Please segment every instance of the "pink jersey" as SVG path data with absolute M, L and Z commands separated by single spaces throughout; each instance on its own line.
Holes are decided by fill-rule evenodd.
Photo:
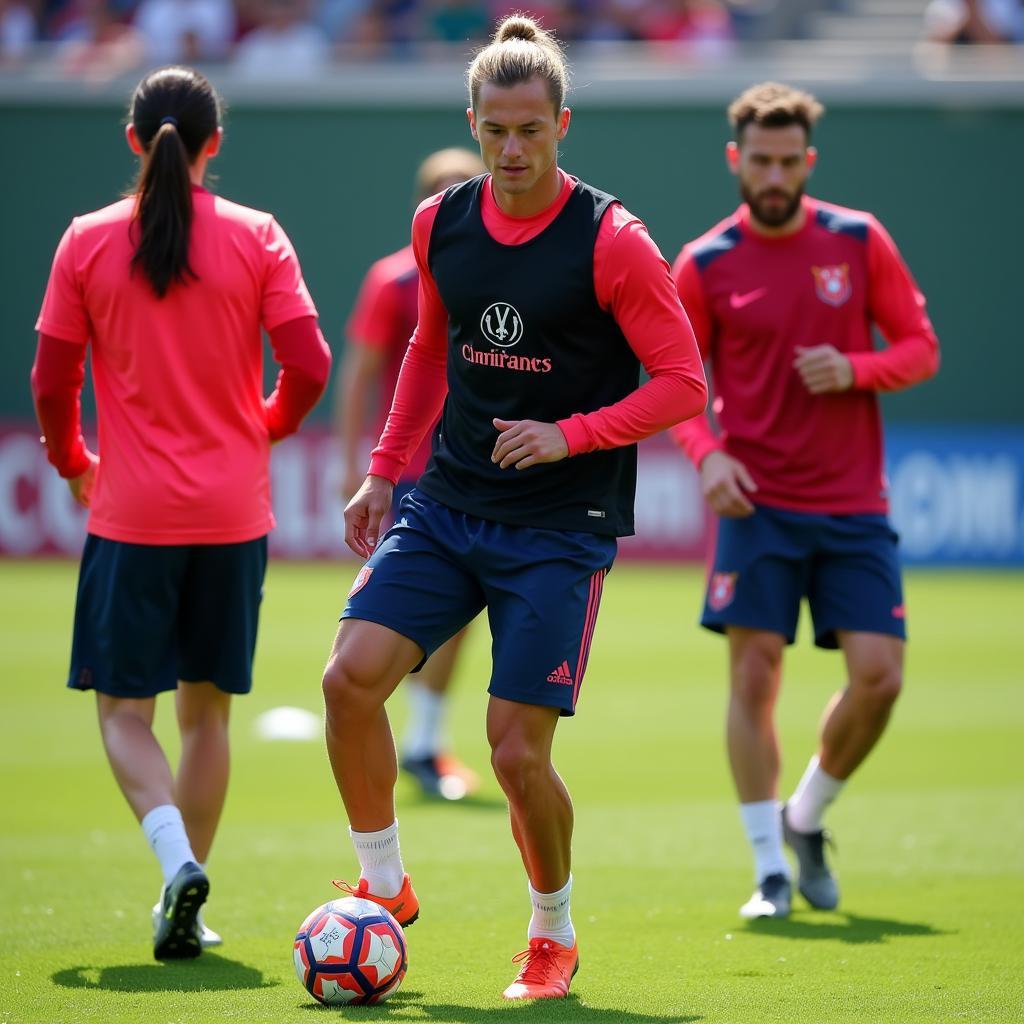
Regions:
M 601 222 L 593 253 L 595 295 L 600 306 L 610 312 L 651 378 L 620 402 L 586 414 L 578 413 L 558 423 L 566 439 L 570 455 L 631 444 L 660 431 L 706 400 L 706 382 L 691 327 L 682 309 L 667 265 L 642 222 L 615 202 Z M 422 202 L 413 221 L 413 247 L 420 273 L 418 323 L 407 353 L 385 431 L 371 459 L 370 473 L 396 480 L 426 432 L 440 414 L 447 389 L 448 314 L 428 266 L 428 247 L 442 194 Z M 560 170 L 561 192 L 553 204 L 533 217 L 514 218 L 499 210 L 488 183 L 482 191 L 481 215 L 487 232 L 505 246 L 520 246 L 536 237 L 552 224 L 571 196 L 577 180 Z
M 883 513 L 887 508 L 882 429 L 877 392 L 904 388 L 932 376 L 938 365 L 938 344 L 922 296 L 889 235 L 872 215 L 804 198 L 805 226 L 790 235 L 769 237 L 752 230 L 746 205 L 682 250 L 673 268 L 676 281 L 703 355 L 710 360 L 718 436 L 703 417 L 679 424 L 671 433 L 697 466 L 711 450 L 723 449 L 746 465 L 759 489 L 751 499 L 769 506 L 826 514 Z M 850 359 L 854 372 L 854 386 L 847 392 L 811 395 L 793 365 L 797 348 L 831 344 Z M 875 352 L 871 328 L 878 327 L 890 347 Z
M 394 394 L 405 353 L 417 321 L 418 272 L 412 244 L 373 263 L 367 272 L 346 330 L 348 342 L 380 351 L 384 357 L 373 436 L 378 439 L 383 430 Z M 403 474 L 403 479 L 416 480 L 422 473 L 430 456 L 431 446 L 428 436 L 413 455 Z
M 274 526 L 270 503 L 268 410 L 263 397 L 262 327 L 270 331 L 294 319 L 317 315 L 292 246 L 271 215 L 242 207 L 194 186 L 189 262 L 198 279 L 175 285 L 159 300 L 141 270 L 131 274 L 133 198 L 73 220 L 58 246 L 36 330 L 45 336 L 92 348 L 92 368 L 98 413 L 100 465 L 88 521 L 88 532 L 107 539 L 148 544 L 234 543 L 260 537 Z

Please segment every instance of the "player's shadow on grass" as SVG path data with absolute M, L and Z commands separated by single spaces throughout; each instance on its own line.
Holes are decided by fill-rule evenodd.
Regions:
M 65 988 L 88 989 L 123 992 L 170 991 L 196 992 L 202 990 L 224 991 L 263 989 L 278 986 L 280 981 L 265 981 L 262 972 L 254 968 L 207 951 L 203 956 L 195 960 L 146 963 L 101 967 L 78 966 L 57 971 L 50 977 L 54 984 Z
M 779 920 L 764 918 L 748 922 L 747 931 L 790 939 L 809 940 L 832 939 L 851 944 L 867 944 L 882 943 L 894 937 L 936 937 L 951 934 L 928 924 L 862 916 L 850 913 L 838 912 L 823 918 L 797 916 Z
M 572 992 L 565 998 L 513 1004 L 504 1002 L 488 1007 L 423 1002 L 423 993 L 402 989 L 385 1003 L 377 1006 L 355 1007 L 348 1011 L 352 1018 L 369 1021 L 386 1020 L 401 1012 L 404 1019 L 406 1010 L 415 1008 L 418 1020 L 431 1021 L 446 1024 L 508 1024 L 511 1014 L 526 1013 L 531 1023 L 577 1021 L 581 1024 L 694 1024 L 705 1019 L 701 1014 L 676 1014 L 654 1015 L 635 1013 L 620 1009 L 606 1009 L 587 1006 L 581 1002 L 579 996 Z M 337 1015 L 339 1008 L 324 1006 L 318 1003 L 305 1003 L 302 1007 L 315 1013 L 321 1012 Z

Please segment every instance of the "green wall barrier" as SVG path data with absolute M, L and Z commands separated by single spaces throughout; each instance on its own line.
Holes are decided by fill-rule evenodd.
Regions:
M 815 138 L 822 155 L 810 191 L 832 202 L 870 210 L 888 227 L 924 290 L 943 348 L 943 371 L 927 385 L 886 400 L 890 417 L 911 421 L 1010 423 L 1024 419 L 1019 383 L 1024 377 L 1024 350 L 1018 306 L 1022 269 L 1018 243 L 1024 234 L 1020 186 L 1024 157 L 1024 103 L 1018 108 L 970 109 L 833 105 Z M 337 357 L 343 348 L 343 326 L 362 274 L 371 260 L 402 245 L 408 237 L 414 168 L 423 155 L 442 146 L 472 143 L 459 106 L 438 109 L 245 106 L 229 111 L 225 147 L 214 165 L 218 191 L 235 201 L 273 211 L 296 245 L 328 339 Z M 5 269 L 0 329 L 4 373 L 0 375 L 0 417 L 15 420 L 31 415 L 28 378 L 35 342 L 34 325 L 55 245 L 71 217 L 113 201 L 134 176 L 133 159 L 123 141 L 123 108 L 102 100 L 92 104 L 24 104 L 9 100 L 0 103 L 0 205 Z M 588 105 L 583 95 L 561 154 L 564 168 L 615 194 L 645 222 L 670 261 L 683 243 L 731 212 L 737 200 L 734 181 L 725 169 L 722 150 L 729 134 L 721 107 L 660 104 L 638 107 Z M 322 402 L 316 415 L 325 416 L 330 403 Z

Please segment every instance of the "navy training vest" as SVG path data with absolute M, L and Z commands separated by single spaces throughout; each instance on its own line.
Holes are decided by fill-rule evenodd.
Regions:
M 488 177 L 480 176 L 446 191 L 431 231 L 427 262 L 449 316 L 447 368 L 448 391 L 431 459 L 418 485 L 431 498 L 467 514 L 507 524 L 618 536 L 632 534 L 636 473 L 636 445 L 584 454 L 522 470 L 501 469 L 490 460 L 498 433 L 492 419 L 554 421 L 614 404 L 638 388 L 640 364 L 612 316 L 599 307 L 594 288 L 593 250 L 601 221 L 615 198 L 579 182 L 555 220 L 535 238 L 513 247 L 495 241 L 483 225 L 480 196 Z

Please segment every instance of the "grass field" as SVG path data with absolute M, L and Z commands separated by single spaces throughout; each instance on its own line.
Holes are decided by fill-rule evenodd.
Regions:
M 601 1024 L 1024 1021 L 1024 578 L 1012 575 L 913 574 L 907 581 L 912 636 L 907 687 L 886 740 L 831 813 L 844 899 L 840 913 L 814 913 L 800 904 L 789 921 L 745 925 L 736 915 L 753 882 L 728 779 L 722 741 L 724 653 L 722 642 L 694 627 L 701 579 L 694 570 L 618 567 L 609 580 L 579 715 L 560 726 L 555 758 L 576 800 L 574 913 L 583 959 L 569 1000 L 504 1006 L 499 993 L 515 972 L 508 959 L 523 946 L 528 910 L 525 883 L 497 787 L 490 778 L 476 803 L 456 806 L 425 803 L 403 783 L 399 793 L 403 851 L 424 906 L 421 920 L 409 934 L 410 969 L 402 990 L 384 1007 L 335 1010 L 318 1007 L 294 979 L 290 942 L 305 913 L 334 894 L 328 879 L 357 874 L 322 743 L 266 743 L 253 735 L 254 716 L 279 704 L 320 710 L 319 674 L 354 566 L 294 567 L 273 563 L 268 577 L 254 693 L 235 705 L 233 782 L 211 869 L 213 892 L 206 919 L 226 937 L 221 951 L 180 966 L 151 961 L 149 911 L 159 887 L 158 870 L 103 760 L 91 697 L 63 691 L 76 569 L 70 564 L 0 564 L 0 784 L 3 812 L 0 858 L 0 1024 L 78 1021 L 200 1024 L 225 1020 L 311 1023 L 338 1016 L 354 1019 L 476 1024 L 517 1019 Z M 785 747 L 784 788 L 789 792 L 811 753 L 819 711 L 841 679 L 840 660 L 803 643 L 791 654 L 779 716 Z M 488 661 L 486 630 L 479 624 L 459 673 L 452 723 L 460 754 L 483 771 L 487 762 L 482 728 Z M 165 700 L 158 727 L 173 752 L 170 702 Z

